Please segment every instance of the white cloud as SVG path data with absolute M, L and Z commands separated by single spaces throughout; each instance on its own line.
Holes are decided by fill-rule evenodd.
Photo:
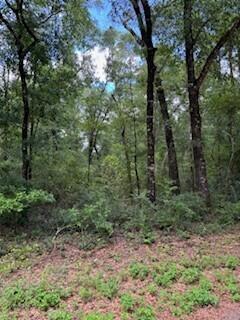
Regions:
M 93 65 L 95 70 L 95 75 L 100 81 L 105 82 L 107 77 L 106 70 L 105 71 L 107 64 L 107 59 L 109 55 L 109 50 L 107 49 L 103 49 L 98 46 L 95 46 L 94 48 L 85 53 L 85 54 L 89 54 L 91 56 Z M 79 51 L 77 54 L 80 62 L 81 61 L 82 61 L 83 54 Z

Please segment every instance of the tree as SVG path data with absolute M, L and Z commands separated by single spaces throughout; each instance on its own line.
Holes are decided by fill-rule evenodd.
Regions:
M 50 51 L 53 46 L 54 41 L 50 44 L 48 43 L 49 39 L 53 40 L 52 35 L 54 32 L 54 36 L 58 35 L 60 40 L 58 27 L 59 21 L 62 20 L 62 26 L 66 25 L 68 27 L 71 19 L 71 28 L 65 28 L 71 31 L 71 39 L 67 42 L 71 45 L 74 38 L 74 34 L 73 21 L 77 21 L 79 17 L 76 13 L 76 7 L 73 11 L 73 2 L 66 3 L 61 1 L 44 1 L 40 3 L 33 1 L 27 3 L 22 0 L 6 1 L 0 1 L 0 23 L 3 36 L 16 56 L 18 61 L 18 73 L 20 77 L 21 87 L 21 95 L 23 107 L 22 122 L 22 178 L 27 182 L 31 179 L 32 175 L 31 156 L 32 158 L 31 132 L 32 132 L 30 124 L 31 114 L 29 87 L 28 81 L 29 77 L 29 68 L 31 64 L 31 56 L 37 52 L 37 47 L 43 50 L 45 44 L 49 47 L 46 49 Z M 68 34 L 63 30 L 60 30 L 64 38 Z M 55 26 L 50 22 L 55 18 Z M 51 56 L 52 62 L 56 57 Z M 53 49 L 56 53 L 57 48 Z
M 147 104 L 146 117 L 147 139 L 147 189 L 148 197 L 151 202 L 155 202 L 156 198 L 156 189 L 155 166 L 155 147 L 154 124 L 154 83 L 155 79 L 156 67 L 154 61 L 156 49 L 153 44 L 153 26 L 151 8 L 147 0 L 129 0 L 133 11 L 135 16 L 134 20 L 137 21 L 138 29 L 140 36 L 130 27 L 128 23 L 128 19 L 133 19 L 133 16 L 129 16 L 129 12 L 126 11 L 126 7 L 123 11 L 123 17 L 120 18 L 124 26 L 134 37 L 137 42 L 140 46 L 144 48 L 144 55 L 146 60 L 147 66 Z M 118 3 L 114 1 L 114 6 L 115 12 L 118 12 Z M 127 19 L 123 18 L 127 15 Z
M 192 147 L 194 166 L 194 175 L 195 179 L 194 183 L 196 191 L 200 192 L 205 199 L 207 204 L 210 205 L 210 195 L 208 183 L 206 164 L 204 154 L 202 138 L 202 127 L 199 100 L 200 90 L 205 79 L 210 69 L 220 50 L 225 44 L 229 40 L 230 36 L 240 28 L 240 18 L 237 18 L 224 34 L 220 37 L 215 46 L 211 51 L 204 63 L 198 76 L 196 75 L 195 56 L 195 47 L 197 38 L 194 38 L 193 33 L 193 21 L 192 16 L 193 4 L 193 0 L 184 0 L 184 32 L 186 56 L 187 79 L 188 85 L 189 107 L 191 129 L 192 141 Z

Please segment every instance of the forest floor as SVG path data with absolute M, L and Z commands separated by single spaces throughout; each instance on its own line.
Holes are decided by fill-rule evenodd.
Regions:
M 147 320 L 161 319 L 166 320 L 182 319 L 193 320 L 240 320 L 240 227 L 218 235 L 204 237 L 192 236 L 185 240 L 173 235 L 169 236 L 158 235 L 155 243 L 150 245 L 142 244 L 136 239 L 128 240 L 122 237 L 116 237 L 109 243 L 102 247 L 86 251 L 79 249 L 78 245 L 70 243 L 71 238 L 61 239 L 53 250 L 44 251 L 42 243 L 17 239 L 8 245 L 8 252 L 2 253 L 0 260 L 0 320 L 16 319 L 23 320 L 31 319 L 36 320 L 73 320 L 78 319 L 95 320 L 126 319 Z M 0 236 L 0 249 L 3 241 Z

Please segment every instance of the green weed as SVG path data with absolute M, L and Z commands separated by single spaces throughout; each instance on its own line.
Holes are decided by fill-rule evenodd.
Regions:
M 134 299 L 133 298 L 130 294 L 123 294 L 121 297 L 120 302 L 122 307 L 124 311 L 132 311 L 133 307 L 135 303 Z
M 199 280 L 201 273 L 199 269 L 197 268 L 189 268 L 185 269 L 182 273 L 182 274 L 181 278 L 184 283 L 188 284 L 192 284 Z
M 146 279 L 149 273 L 149 268 L 145 265 L 142 263 L 135 262 L 131 264 L 129 268 L 130 275 L 131 275 L 133 279 L 137 279 L 144 280 Z
M 49 312 L 48 316 L 48 320 L 71 320 L 73 319 L 72 315 L 68 312 L 63 310 L 55 310 L 50 312 Z

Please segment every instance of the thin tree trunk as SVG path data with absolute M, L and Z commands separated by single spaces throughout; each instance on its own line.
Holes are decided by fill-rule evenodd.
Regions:
M 147 187 L 149 200 L 152 202 L 156 202 L 156 192 L 155 169 L 155 147 L 154 124 L 154 84 L 156 68 L 155 63 L 154 65 L 155 48 L 151 47 L 153 48 L 148 48 L 146 57 L 148 74 L 147 77 L 147 117 L 146 121 L 147 129 Z
M 21 51 L 19 54 L 19 72 L 21 80 L 22 93 L 23 109 L 22 131 L 22 175 L 23 179 L 27 182 L 29 179 L 30 157 L 29 150 L 29 119 L 30 115 L 29 100 L 28 90 L 26 78 L 26 74 L 24 68 L 24 59 L 22 56 Z
M 91 131 L 89 139 L 88 156 L 88 168 L 87 179 L 89 185 L 90 182 L 90 174 L 91 168 L 92 158 L 92 154 L 94 146 L 94 131 Z
M 34 131 L 34 123 L 33 118 L 30 125 L 30 134 L 29 151 L 29 170 L 28 174 L 29 180 L 32 180 L 32 167 L 33 151 L 33 147 Z
M 168 160 L 169 178 L 171 181 L 173 188 L 174 186 L 173 193 L 176 194 L 180 194 L 180 183 L 178 167 L 176 151 L 175 147 L 174 138 L 169 115 L 167 102 L 166 99 L 164 90 L 162 86 L 162 81 L 159 75 L 157 75 L 156 78 L 156 90 L 162 116 L 164 127 L 165 137 L 168 155 Z
M 126 130 L 125 125 L 122 130 L 121 137 L 122 135 L 122 142 L 124 147 L 124 151 L 126 160 L 126 167 L 128 182 L 129 190 L 129 194 L 131 198 L 133 195 L 132 174 L 131 176 L 131 162 L 130 160 L 128 147 L 127 143 L 126 134 Z
M 136 121 L 135 114 L 134 114 L 133 118 L 133 122 L 134 138 L 134 167 L 136 179 L 137 193 L 139 196 L 141 191 L 140 184 L 140 180 L 138 171 L 138 167 L 137 146 L 137 138 L 136 125 Z
M 201 118 L 199 106 L 199 91 L 195 88 L 189 87 L 189 93 L 190 115 L 191 128 L 192 142 L 192 148 L 194 164 L 195 188 L 196 191 L 201 193 L 205 200 L 208 205 L 210 205 L 210 194 L 208 184 L 206 164 L 205 161 L 202 140 L 202 135 L 201 131 L 202 127 L 201 122 Z

